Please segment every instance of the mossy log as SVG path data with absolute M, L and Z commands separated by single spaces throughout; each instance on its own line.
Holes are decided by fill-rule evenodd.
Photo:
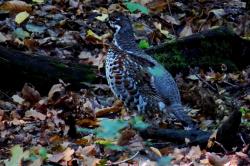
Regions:
M 188 68 L 196 66 L 201 67 L 205 69 L 211 67 L 216 70 L 220 70 L 221 64 L 225 64 L 229 71 L 233 71 L 241 69 L 245 67 L 250 64 L 247 59 L 249 59 L 250 45 L 250 41 L 241 38 L 233 32 L 226 28 L 222 27 L 220 28 L 214 29 L 197 33 L 187 37 L 181 38 L 169 43 L 165 43 L 148 49 L 146 52 L 152 55 L 161 63 L 168 69 L 172 72 L 176 72 L 183 71 Z
M 240 69 L 248 65 L 247 57 L 250 50 L 250 41 L 241 39 L 241 38 L 226 28 L 220 28 L 216 29 L 195 34 L 170 43 L 166 43 L 147 49 L 146 52 L 158 59 L 163 65 L 173 73 L 183 71 L 191 66 L 216 67 L 220 66 L 222 63 L 227 65 L 228 69 L 233 70 Z M 75 88 L 82 87 L 81 82 L 86 82 L 93 83 L 100 79 L 96 75 L 96 68 L 87 65 L 83 65 L 72 62 L 65 62 L 65 61 L 45 56 L 32 55 L 28 55 L 19 51 L 1 46 L 0 47 L 0 71 L 1 77 L 0 90 L 5 89 L 20 90 L 24 83 L 28 82 L 34 85 L 39 90 L 46 93 L 52 85 L 58 82 L 58 79 L 62 79 L 63 81 L 71 83 Z
M 1 74 L 0 90 L 11 90 L 9 91 L 21 90 L 25 82 L 28 82 L 32 84 L 41 92 L 47 93 L 53 84 L 58 83 L 58 80 L 61 79 L 67 83 L 73 84 L 73 87 L 80 87 L 82 82 L 94 82 L 97 80 L 96 73 L 96 69 L 90 66 L 76 63 L 68 62 L 61 60 L 49 57 L 41 56 L 29 55 L 6 47 L 0 46 L 0 76 Z

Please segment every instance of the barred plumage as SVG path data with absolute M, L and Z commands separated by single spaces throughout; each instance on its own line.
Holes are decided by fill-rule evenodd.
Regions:
M 132 27 L 128 18 L 122 14 L 117 12 L 110 17 L 110 23 L 116 30 L 113 41 L 107 54 L 105 67 L 106 69 L 106 75 L 108 83 L 116 97 L 123 101 L 125 105 L 130 111 L 134 111 L 149 120 L 153 117 L 157 116 L 162 118 L 166 117 L 168 118 L 173 117 L 182 122 L 186 126 L 193 127 L 193 123 L 190 117 L 186 115 L 183 109 L 178 88 L 171 74 L 161 65 L 151 57 L 137 47 L 133 33 Z

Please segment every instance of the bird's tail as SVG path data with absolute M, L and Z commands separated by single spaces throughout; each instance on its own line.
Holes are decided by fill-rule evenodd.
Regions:
M 174 115 L 176 119 L 180 121 L 183 125 L 185 129 L 189 130 L 192 129 L 196 129 L 197 127 L 196 123 L 193 121 L 191 117 L 186 114 L 184 110 L 182 105 L 180 104 L 174 104 L 172 105 L 171 106 L 171 111 Z

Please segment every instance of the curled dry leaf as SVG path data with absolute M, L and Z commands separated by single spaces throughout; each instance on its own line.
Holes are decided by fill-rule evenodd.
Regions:
M 4 115 L 4 110 L 0 109 L 0 123 L 3 119 Z
M 17 13 L 25 11 L 27 12 L 31 12 L 32 10 L 32 5 L 30 5 L 23 1 L 16 0 L 14 1 L 7 1 L 2 4 L 1 3 L 0 10 L 8 11 L 13 13 Z
M 186 157 L 191 160 L 192 160 L 192 161 L 200 158 L 202 154 L 201 150 L 199 146 L 192 146 L 190 151 L 189 152 Z
M 23 98 L 27 101 L 34 103 L 39 101 L 41 97 L 39 92 L 36 90 L 35 89 L 32 85 L 25 83 L 25 84 L 22 89 L 21 93 Z
M 55 101 L 63 95 L 65 94 L 65 87 L 61 84 L 57 84 L 53 85 L 48 94 L 48 99 L 54 101 Z
M 25 100 L 21 97 L 18 95 L 13 95 L 12 97 L 13 101 L 19 104 L 23 104 L 23 103 Z
M 62 160 L 66 161 L 70 161 L 72 159 L 72 155 L 73 155 L 75 151 L 73 149 L 69 148 L 67 148 L 64 152 L 53 155 L 48 159 L 49 161 L 57 163 Z
M 103 66 L 104 58 L 104 54 L 102 53 L 100 53 L 96 56 L 98 57 L 96 57 L 92 55 L 91 54 L 91 53 L 86 51 L 82 51 L 78 57 L 79 57 L 80 60 L 81 58 L 81 63 L 86 64 L 92 64 L 93 66 L 97 66 L 98 68 L 102 68 Z
M 83 147 L 85 148 L 80 148 L 79 146 L 78 152 L 79 152 L 83 155 L 91 156 L 95 156 L 97 152 L 96 151 L 96 146 L 94 145 L 91 145 L 87 146 Z
M 209 163 L 215 166 L 224 166 L 224 164 L 226 164 L 229 160 L 229 159 L 226 155 L 222 157 L 221 157 L 214 153 L 210 153 L 208 152 L 207 151 L 206 156 L 209 161 Z
M 159 149 L 158 149 L 154 147 L 150 147 L 150 150 L 156 154 L 157 156 L 162 157 L 162 155 Z
M 46 116 L 45 115 L 41 113 L 36 111 L 37 110 L 31 109 L 25 112 L 25 114 L 26 117 L 32 117 L 36 119 L 43 120 L 47 119 L 46 118 Z

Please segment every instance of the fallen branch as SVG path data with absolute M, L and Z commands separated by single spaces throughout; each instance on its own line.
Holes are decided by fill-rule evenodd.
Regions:
M 179 144 L 183 144 L 186 143 L 187 138 L 189 140 L 188 144 L 191 145 L 199 145 L 203 148 L 206 148 L 212 134 L 212 133 L 206 131 L 196 130 L 192 130 L 172 129 L 150 128 L 146 128 L 148 129 L 142 130 L 140 131 L 140 135 L 145 139 L 154 139 L 172 142 Z M 227 150 L 231 150 L 231 148 L 237 145 L 242 146 L 244 145 L 241 141 L 242 137 L 241 139 L 238 135 L 241 115 L 241 113 L 237 111 L 234 111 L 229 117 L 226 121 L 224 121 L 220 127 L 219 126 L 215 139 L 214 137 L 214 142 L 218 142 Z M 248 142 L 250 140 L 249 136 L 245 138 Z M 213 147 L 217 144 L 213 144 L 215 145 L 211 148 L 212 151 L 216 149 Z M 217 147 L 216 151 L 219 148 Z

